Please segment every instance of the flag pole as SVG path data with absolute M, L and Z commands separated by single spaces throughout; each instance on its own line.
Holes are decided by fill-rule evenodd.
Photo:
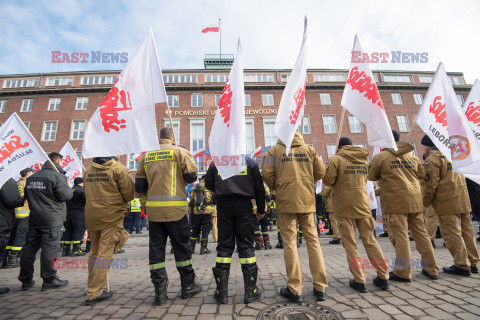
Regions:
M 409 133 L 408 133 L 406 138 L 405 141 L 408 142 L 408 140 L 412 132 L 414 127 L 415 127 L 416 121 L 414 121 L 412 127 L 410 129 Z
M 345 114 L 345 110 L 347 110 L 343 107 L 342 106 L 343 111 L 342 112 L 340 123 L 339 133 L 338 134 L 336 143 L 338 143 L 339 139 L 340 139 L 343 127 L 343 123 Z
M 171 115 L 171 111 L 167 101 L 166 103 L 167 107 L 167 112 L 169 116 L 169 120 L 171 128 L 172 128 L 173 134 L 173 141 L 175 144 L 176 146 L 177 142 L 176 144 L 176 139 L 174 130 L 173 123 Z
M 302 117 L 301 126 L 301 133 L 303 137 L 304 131 L 304 117 Z
M 219 29 L 220 43 L 220 59 L 222 58 L 221 55 L 221 19 L 219 19 Z

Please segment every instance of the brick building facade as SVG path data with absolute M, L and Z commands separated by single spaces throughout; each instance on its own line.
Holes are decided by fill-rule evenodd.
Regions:
M 16 111 L 46 151 L 59 151 L 68 140 L 81 154 L 84 127 L 115 81 L 119 71 L 91 71 L 42 74 L 0 75 L 0 124 Z M 164 70 L 164 79 L 178 144 L 192 151 L 208 146 L 208 139 L 218 101 L 228 74 L 228 70 L 183 69 L 179 70 Z M 342 110 L 340 103 L 348 70 L 319 69 L 308 69 L 307 74 L 307 83 L 305 104 L 304 133 L 305 142 L 314 146 L 318 153 L 325 159 L 334 154 L 340 128 L 342 136 L 349 136 L 354 143 L 368 148 L 365 126 L 347 112 L 341 124 Z M 275 117 L 290 70 L 278 69 L 245 69 L 245 78 L 247 138 L 247 152 L 252 153 L 259 146 L 269 146 L 276 142 L 274 128 Z M 392 128 L 399 131 L 404 139 L 409 136 L 408 140 L 421 153 L 420 140 L 423 134 L 413 121 L 432 80 L 434 72 L 398 71 L 373 71 Z M 472 85 L 466 84 L 462 73 L 448 73 L 461 104 L 466 98 Z M 156 111 L 158 130 L 169 123 L 166 105 L 161 105 Z M 122 155 L 119 159 L 133 171 L 137 167 L 131 156 Z M 88 166 L 90 159 L 83 159 L 84 165 Z

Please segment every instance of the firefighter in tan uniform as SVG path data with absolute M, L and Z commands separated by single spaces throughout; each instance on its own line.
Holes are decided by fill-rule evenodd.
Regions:
M 423 196 L 423 203 L 425 207 L 432 205 L 439 219 L 440 229 L 447 248 L 450 252 L 454 259 L 454 264 L 450 267 L 444 267 L 443 271 L 450 274 L 455 274 L 465 276 L 469 276 L 473 273 L 478 273 L 478 269 L 477 265 L 480 259 L 475 242 L 473 228 L 470 215 L 471 208 L 465 178 L 463 175 L 453 172 L 451 163 L 447 159 L 435 146 L 428 136 L 425 135 L 421 143 L 430 149 L 426 151 L 425 162 L 426 173 Z
M 331 228 L 333 231 L 333 240 L 329 241 L 330 244 L 339 244 L 341 243 L 341 239 L 338 226 L 338 222 L 335 216 L 334 205 L 334 193 L 331 187 L 325 185 L 320 194 L 325 197 L 326 197 L 326 210 L 329 214 L 330 224 L 331 222 Z
M 422 274 L 433 280 L 438 278 L 438 267 L 431 242 L 426 229 L 423 217 L 423 201 L 420 180 L 425 178 L 425 170 L 419 159 L 410 152 L 415 149 L 411 144 L 404 142 L 399 142 L 400 134 L 393 129 L 393 135 L 397 143 L 398 151 L 387 147 L 373 158 L 369 168 L 368 181 L 379 181 L 381 203 L 383 204 L 382 213 L 388 213 L 390 220 L 390 240 L 395 249 L 396 256 L 394 268 L 389 275 L 390 280 L 405 282 L 411 282 L 411 270 L 412 266 L 410 242 L 408 232 L 409 228 L 415 241 L 417 250 L 421 256 Z
M 200 179 L 193 189 L 191 201 L 193 205 L 192 225 L 192 229 L 190 239 L 190 243 L 192 254 L 194 254 L 197 241 L 201 234 L 201 240 L 200 255 L 209 254 L 211 251 L 207 248 L 208 240 L 208 236 L 212 227 L 212 216 L 215 212 L 215 205 L 213 197 L 213 194 L 204 187 L 204 179 Z
M 269 149 L 262 165 L 262 177 L 272 192 L 276 193 L 276 205 L 278 224 L 284 247 L 284 256 L 287 274 L 287 286 L 281 289 L 280 294 L 294 302 L 303 301 L 301 296 L 304 283 L 297 248 L 297 221 L 304 234 L 308 253 L 310 270 L 313 278 L 314 294 L 318 300 L 325 301 L 325 292 L 328 287 L 323 256 L 318 239 L 315 211 L 315 183 L 325 175 L 325 167 L 315 149 L 305 144 L 300 132 L 296 132 L 291 145 L 290 153 L 286 155 L 286 145 L 279 139 L 276 145 Z
M 169 236 L 171 240 L 177 269 L 180 275 L 182 291 L 181 299 L 189 298 L 201 291 L 202 287 L 195 283 L 195 275 L 192 265 L 192 252 L 189 245 L 190 235 L 190 227 L 187 216 L 188 208 L 186 189 L 186 183 L 193 183 L 197 178 L 197 167 L 189 151 L 174 144 L 173 139 L 173 129 L 165 127 L 160 130 L 160 150 L 145 153 L 140 160 L 135 179 L 135 189 L 140 199 L 143 208 L 149 219 L 149 262 L 150 276 L 155 289 L 155 303 L 160 306 L 167 301 L 167 289 L 168 279 L 165 267 L 165 247 Z
M 10 236 L 9 245 L 6 249 L 10 249 L 10 252 L 6 266 L 6 268 L 15 268 L 20 266 L 20 259 L 21 251 L 26 242 L 26 239 L 29 227 L 28 228 L 29 221 L 28 216 L 29 218 L 30 211 L 28 201 L 25 201 L 24 206 L 15 208 L 15 224 Z M 18 189 L 22 197 L 24 197 L 24 191 L 26 183 L 27 178 L 35 172 L 30 168 L 26 168 L 20 172 L 21 178 L 17 182 Z
M 388 277 L 388 264 L 385 260 L 382 252 L 375 238 L 374 233 L 376 225 L 372 215 L 366 190 L 367 174 L 367 163 L 368 151 L 362 147 L 353 147 L 351 139 L 343 136 L 339 142 L 338 149 L 335 156 L 330 159 L 323 182 L 328 186 L 332 187 L 334 194 L 334 204 L 336 217 L 338 221 L 341 237 L 341 242 L 346 251 L 350 270 L 355 278 L 348 283 L 351 287 L 361 292 L 366 292 L 366 276 L 356 241 L 355 227 L 358 228 L 362 241 L 370 261 L 377 271 L 377 277 L 372 280 L 375 285 L 385 290 L 389 288 Z
M 134 183 L 132 178 L 128 173 L 128 169 L 112 157 L 99 157 L 93 159 L 92 164 L 86 171 L 84 175 L 84 186 L 85 196 L 87 200 L 85 208 L 85 218 L 87 230 L 91 243 L 91 249 L 89 255 L 87 284 L 88 288 L 86 305 L 92 305 L 98 302 L 109 298 L 113 295 L 112 291 L 107 292 L 102 289 L 107 282 L 108 271 L 115 252 L 119 243 L 123 243 L 125 234 L 123 226 L 124 218 L 128 213 L 128 204 L 134 197 Z
M 432 206 L 430 206 L 424 209 L 424 219 L 427 231 L 433 247 L 435 248 L 435 242 L 437 232 L 438 224 L 438 217 L 434 210 Z

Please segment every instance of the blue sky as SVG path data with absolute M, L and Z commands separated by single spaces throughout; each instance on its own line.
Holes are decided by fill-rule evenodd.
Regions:
M 130 58 L 146 35 L 150 24 L 154 30 L 160 62 L 164 69 L 203 68 L 203 58 L 205 53 L 219 53 L 219 35 L 215 33 L 201 34 L 202 26 L 215 23 L 222 18 L 222 53 L 235 53 L 237 39 L 241 37 L 245 68 L 292 68 L 299 50 L 303 28 L 303 16 L 308 15 L 309 27 L 307 49 L 307 68 L 337 68 L 348 69 L 354 35 L 358 34 L 364 50 L 368 52 L 428 52 L 428 64 L 372 64 L 371 69 L 400 70 L 420 70 L 435 71 L 438 62 L 443 61 L 447 71 L 464 71 L 468 84 L 480 77 L 480 44 L 478 40 L 480 0 L 458 0 L 392 1 L 372 0 L 356 1 L 338 0 L 334 1 L 312 0 L 266 0 L 220 1 L 216 0 L 122 1 L 13 1 L 0 0 L 0 74 L 33 73 L 78 70 L 121 70 L 125 64 L 59 64 L 51 63 L 51 51 L 74 52 L 128 52 Z

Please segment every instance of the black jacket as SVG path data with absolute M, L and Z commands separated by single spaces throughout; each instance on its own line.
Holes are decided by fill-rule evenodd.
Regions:
M 15 208 L 23 206 L 24 200 L 20 194 L 16 182 L 12 179 L 8 179 L 0 189 L 0 232 L 7 230 L 12 228 L 15 220 Z
M 27 178 L 25 189 L 25 197 L 29 204 L 30 209 L 29 224 L 29 228 L 36 229 L 61 227 L 66 217 L 66 201 L 71 199 L 73 195 L 73 190 L 68 186 L 66 177 L 64 175 L 65 171 L 56 162 L 55 165 L 59 172 L 53 167 L 51 162 L 46 161 L 41 170 Z
M 73 195 L 71 199 L 67 201 L 67 212 L 74 211 L 78 211 L 85 212 L 85 209 L 86 199 L 84 191 L 82 187 L 78 185 L 74 185 L 72 189 L 73 191 Z
M 207 171 L 205 178 L 205 187 L 214 193 L 216 203 L 219 211 L 229 210 L 237 212 L 252 211 L 252 206 L 251 199 L 255 199 L 258 213 L 263 214 L 265 209 L 265 191 L 261 174 L 257 163 L 251 158 L 246 156 L 246 171 L 230 178 L 222 180 L 215 165 L 212 162 Z

